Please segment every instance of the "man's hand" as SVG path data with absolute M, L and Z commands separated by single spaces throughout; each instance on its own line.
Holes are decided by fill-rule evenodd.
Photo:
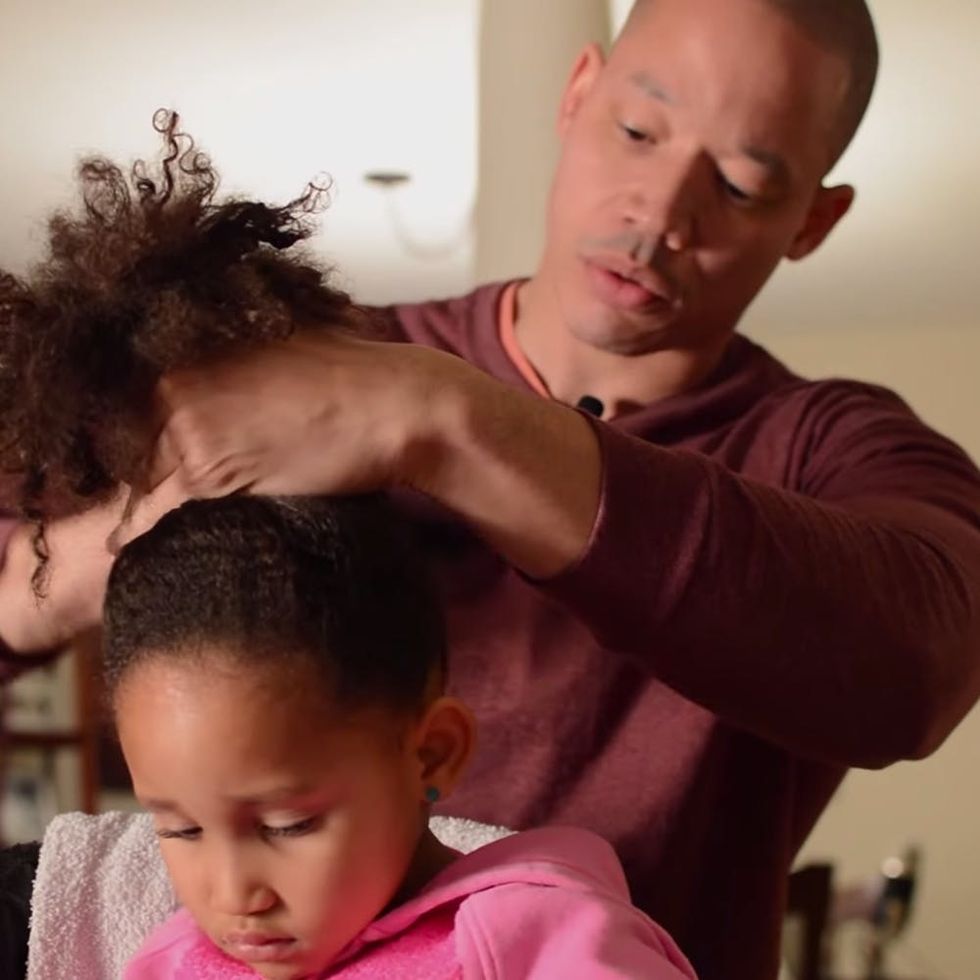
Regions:
M 429 348 L 324 335 L 298 335 L 288 341 L 206 368 L 180 372 L 165 379 L 158 390 L 162 427 L 150 468 L 147 513 L 156 513 L 183 496 L 212 497 L 242 491 L 269 494 L 352 493 L 405 485 L 428 494 L 468 521 L 502 555 L 530 575 L 549 576 L 570 565 L 584 551 L 598 506 L 600 469 L 597 441 L 588 421 L 569 408 L 513 391 L 460 359 Z M 134 522 L 119 542 L 146 528 Z
M 372 490 L 398 483 L 413 454 L 421 452 L 439 422 L 433 418 L 445 363 L 457 359 L 425 349 L 335 336 L 298 335 L 290 340 L 209 367 L 175 373 L 162 380 L 157 395 L 164 423 L 149 470 L 149 486 L 156 487 L 179 471 L 187 491 L 197 497 L 221 496 L 245 489 L 264 494 L 345 493 Z
M 47 570 L 45 596 L 38 598 L 30 584 L 38 562 L 32 545 L 33 527 L 21 525 L 11 537 L 0 576 L 0 637 L 13 652 L 28 655 L 58 649 L 69 643 L 74 636 L 95 626 L 101 621 L 101 609 L 112 558 L 106 544 L 109 534 L 119 522 L 125 502 L 125 494 L 120 494 L 117 498 L 81 515 L 52 522 L 46 526 L 45 535 L 50 557 Z
M 32 542 L 33 528 L 25 524 L 17 528 L 10 540 L 0 574 L 0 640 L 15 653 L 27 656 L 63 648 L 80 634 L 100 626 L 107 582 L 114 558 L 123 543 L 153 526 L 162 514 L 179 505 L 189 495 L 175 478 L 154 495 L 140 496 L 124 486 L 112 500 L 76 516 L 49 522 L 44 529 L 49 558 L 45 572 L 43 596 L 36 595 L 31 583 L 38 562 Z
M 299 336 L 289 341 L 221 364 L 168 377 L 159 392 L 163 424 L 150 469 L 151 493 L 122 491 L 115 500 L 75 517 L 49 523 L 46 530 L 50 559 L 46 596 L 38 600 L 29 584 L 36 565 L 29 527 L 20 527 L 12 537 L 0 576 L 0 637 L 13 651 L 28 654 L 55 649 L 101 622 L 101 609 L 114 552 L 189 497 L 211 497 L 241 491 L 269 494 L 351 493 L 404 486 L 426 493 L 461 516 L 505 558 L 531 576 L 548 577 L 566 568 L 584 551 L 599 504 L 600 464 L 597 442 L 589 422 L 568 407 L 516 392 L 456 357 L 424 347 L 321 336 Z

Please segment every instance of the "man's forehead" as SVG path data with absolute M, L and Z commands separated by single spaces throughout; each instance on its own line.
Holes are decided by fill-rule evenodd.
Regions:
M 608 63 L 609 83 L 662 107 L 683 112 L 687 110 L 712 118 L 712 126 L 725 131 L 725 141 L 776 175 L 785 176 L 788 160 L 802 151 L 815 139 L 823 144 L 829 127 L 827 120 L 836 113 L 839 98 L 824 98 L 830 92 L 838 93 L 845 70 L 837 58 L 812 43 L 778 15 L 760 32 L 730 12 L 709 23 L 703 18 L 711 4 L 706 0 L 690 0 L 693 10 L 667 12 L 678 0 L 654 0 L 651 14 L 614 48 Z M 731 0 L 740 6 L 748 2 L 754 11 L 764 15 L 769 7 L 754 0 Z M 840 65 L 840 71 L 827 70 L 835 61 Z M 694 9 L 701 9 L 701 17 L 694 16 Z
M 733 143 L 728 149 L 749 159 L 767 171 L 772 179 L 784 182 L 790 179 L 791 169 L 784 155 L 768 144 L 763 136 L 763 141 L 756 141 L 748 135 L 733 136 Z M 630 73 L 627 77 L 631 88 L 646 98 L 669 107 L 678 106 L 678 100 L 667 84 L 663 83 L 651 72 L 641 69 Z
M 828 54 L 827 49 L 766 0 L 648 0 L 642 15 L 632 17 L 614 46 L 610 62 L 629 62 L 635 69 L 646 71 L 656 82 L 665 83 L 654 68 L 658 65 L 670 65 L 676 72 L 686 68 L 703 75 L 715 68 L 750 67 L 757 75 L 779 73 L 795 58 L 805 57 L 807 61 L 820 61 Z
M 779 116 L 812 121 L 811 133 L 824 141 L 841 126 L 841 117 L 849 112 L 849 99 L 853 86 L 854 67 L 849 59 L 846 46 L 834 46 L 799 15 L 789 13 L 798 9 L 772 0 L 640 0 L 610 54 L 610 66 L 621 76 L 629 76 L 637 87 L 664 104 L 675 105 L 691 99 L 726 99 L 726 110 L 744 109 L 774 118 Z M 729 96 L 736 88 L 745 98 L 739 103 Z M 801 126 L 795 136 L 808 135 Z

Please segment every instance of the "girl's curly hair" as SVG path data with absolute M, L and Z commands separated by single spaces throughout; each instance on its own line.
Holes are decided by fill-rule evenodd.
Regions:
M 6 499 L 0 501 L 37 525 L 35 548 L 44 563 L 43 519 L 83 509 L 110 496 L 120 484 L 137 482 L 151 435 L 154 386 L 164 374 L 288 336 L 297 328 L 355 328 L 363 319 L 346 294 L 327 285 L 325 271 L 306 255 L 285 254 L 313 232 L 313 215 L 325 205 L 329 187 L 311 182 L 303 195 L 280 208 L 238 198 L 215 203 L 218 176 L 208 159 L 179 128 L 178 113 L 160 109 L 152 120 L 165 148 L 154 170 L 140 160 L 127 173 L 101 156 L 83 160 L 78 169 L 82 206 L 78 213 L 58 212 L 50 219 L 47 255 L 24 280 L 0 270 L 0 481 Z

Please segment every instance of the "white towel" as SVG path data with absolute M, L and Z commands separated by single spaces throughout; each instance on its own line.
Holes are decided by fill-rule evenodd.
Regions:
M 158 850 L 150 816 L 142 814 L 111 813 L 95 816 L 73 813 L 56 817 L 45 831 L 33 893 L 27 980 L 115 980 L 150 931 L 176 909 L 177 904 Z
M 151 931 L 178 907 L 160 855 L 150 816 L 142 814 L 111 813 L 95 816 L 72 813 L 54 818 L 44 835 L 33 893 L 27 980 L 118 980 L 124 966 Z M 430 824 L 435 835 L 449 846 L 465 853 L 508 835 L 510 831 L 464 819 L 436 817 Z
M 462 818 L 442 817 L 435 817 L 430 820 L 430 828 L 436 837 L 448 846 L 464 854 L 468 853 L 504 837 L 511 835 L 513 831 L 502 827 L 489 825 Z

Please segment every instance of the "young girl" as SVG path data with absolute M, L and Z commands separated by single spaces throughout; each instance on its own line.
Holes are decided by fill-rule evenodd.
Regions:
M 183 909 L 151 936 L 127 968 L 126 980 L 271 977 L 511 978 L 680 978 L 694 975 L 670 939 L 630 903 L 622 872 L 610 847 L 589 832 L 548 828 L 515 835 L 462 857 L 440 844 L 427 828 L 429 806 L 453 791 L 473 745 L 473 722 L 465 707 L 445 691 L 445 653 L 437 602 L 400 522 L 380 498 L 297 499 L 238 496 L 184 504 L 122 550 L 111 575 L 106 604 L 105 672 L 120 739 L 138 798 L 154 815 L 162 853 Z
M 185 503 L 123 549 L 110 577 L 105 610 L 105 679 L 136 795 L 154 815 L 161 850 L 183 909 L 148 939 L 127 968 L 126 980 L 268 977 L 527 978 L 692 977 L 690 967 L 665 933 L 630 904 L 622 871 L 609 845 L 583 830 L 544 829 L 518 834 L 462 857 L 438 843 L 427 827 L 430 807 L 453 790 L 471 753 L 474 723 L 465 706 L 445 693 L 445 648 L 439 606 L 403 523 L 381 497 L 323 499 L 238 497 Z M 344 295 L 329 288 L 314 264 L 282 254 L 310 232 L 304 219 L 316 202 L 316 190 L 283 209 L 238 200 L 215 205 L 216 174 L 178 130 L 175 115 L 157 117 L 167 151 L 157 180 L 138 164 L 128 181 L 112 163 L 96 159 L 82 164 L 85 213 L 53 219 L 50 256 L 28 283 L 0 274 L 0 469 L 17 475 L 12 503 L 37 525 L 38 592 L 43 594 L 48 573 L 44 522 L 115 498 L 123 485 L 137 485 L 153 426 L 152 388 L 162 375 L 305 329 L 358 329 L 363 319 Z

